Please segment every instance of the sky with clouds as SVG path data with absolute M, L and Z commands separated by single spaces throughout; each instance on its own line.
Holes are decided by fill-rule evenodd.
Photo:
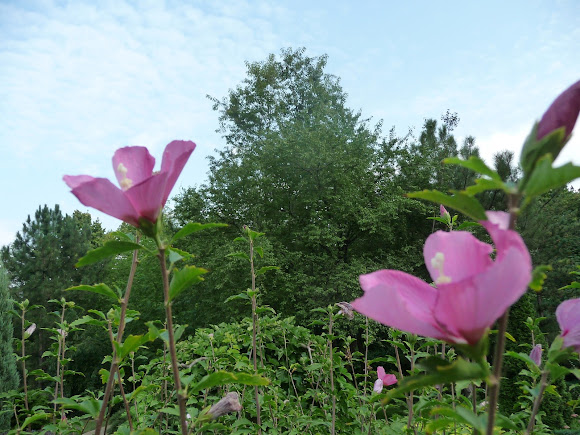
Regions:
M 410 127 L 419 131 L 425 117 L 439 118 L 448 108 L 462 119 L 455 133 L 459 140 L 473 134 L 484 158 L 489 161 L 495 152 L 504 149 L 518 151 L 534 120 L 538 119 L 554 97 L 580 77 L 580 2 L 573 0 L 528 0 L 473 2 L 316 1 L 291 0 L 272 1 L 76 0 L 0 1 L 0 178 L 1 184 L 0 245 L 10 243 L 24 221 L 41 205 L 59 204 L 67 214 L 77 209 L 86 211 L 62 181 L 63 174 L 113 177 L 111 158 L 116 148 L 128 145 L 146 145 L 157 158 L 172 139 L 191 139 L 198 144 L 175 189 L 203 183 L 207 178 L 207 157 L 225 144 L 217 132 L 218 117 L 206 95 L 222 98 L 246 77 L 245 61 L 261 61 L 284 47 L 306 47 L 308 56 L 328 55 L 327 72 L 337 75 L 349 97 L 346 105 L 377 121 L 383 119 L 385 134 L 393 126 L 403 136 Z M 580 161 L 580 139 L 577 133 L 557 162 Z M 118 222 L 98 212 L 90 212 L 112 230 Z

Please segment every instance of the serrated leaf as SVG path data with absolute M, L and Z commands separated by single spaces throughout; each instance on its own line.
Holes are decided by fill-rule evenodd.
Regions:
M 72 287 L 65 289 L 65 291 L 78 290 L 91 292 L 99 294 L 106 296 L 116 302 L 120 304 L 120 297 L 109 287 L 106 284 L 102 283 L 101 284 L 91 285 L 81 285 Z
M 205 389 L 220 385 L 233 384 L 231 383 L 255 386 L 265 386 L 270 384 L 269 380 L 261 376 L 244 373 L 232 373 L 223 371 L 219 371 L 205 376 L 196 384 L 190 388 L 190 392 L 193 394 Z
M 188 223 L 175 234 L 171 240 L 171 244 L 172 243 L 195 232 L 201 231 L 207 229 L 222 227 L 227 227 L 227 224 L 215 223 L 208 223 L 204 224 L 198 223 Z
M 264 254 L 263 247 L 259 246 L 254 248 L 254 252 L 255 252 L 261 257 L 259 258 L 263 258 Z
M 580 177 L 580 166 L 575 166 L 571 162 L 557 168 L 552 167 L 552 154 L 547 154 L 540 159 L 533 170 L 527 182 L 523 187 L 523 192 L 526 196 L 526 201 L 529 202 L 532 198 L 555 188 L 563 186 L 579 177 Z
M 170 264 L 173 264 L 183 259 L 184 258 L 180 253 L 175 250 L 171 248 L 168 248 L 168 256 Z
M 413 192 L 406 195 L 411 198 L 423 199 L 452 208 L 476 220 L 486 220 L 485 210 L 479 202 L 478 200 L 461 192 L 454 192 L 453 196 L 445 194 L 436 190 L 425 190 L 418 192 Z
M 201 281 L 203 281 L 202 275 L 209 272 L 205 269 L 194 266 L 185 266 L 184 268 L 174 271 L 170 285 L 169 294 L 169 300 L 172 301 L 182 292 L 188 287 Z
M 484 161 L 480 158 L 475 156 L 470 156 L 468 160 L 464 160 L 457 157 L 450 157 L 443 160 L 444 163 L 458 165 L 474 171 L 475 172 L 489 177 L 493 180 L 497 181 L 502 182 L 501 178 L 497 172 L 487 166 Z
M 279 270 L 280 268 L 281 267 L 273 266 L 263 266 L 265 267 L 261 267 L 255 274 L 256 277 L 261 275 L 265 273 L 270 270 Z
M 92 264 L 110 257 L 129 251 L 144 249 L 144 247 L 136 243 L 124 240 L 114 240 L 106 242 L 103 246 L 90 251 L 77 262 L 75 266 L 80 267 Z

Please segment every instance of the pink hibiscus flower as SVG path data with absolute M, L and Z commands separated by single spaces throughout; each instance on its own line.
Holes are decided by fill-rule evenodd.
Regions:
M 66 175 L 62 178 L 82 204 L 94 208 L 139 228 L 145 221 L 155 224 L 162 209 L 183 168 L 188 160 L 196 145 L 190 141 L 173 141 L 165 147 L 160 172 L 153 172 L 155 160 L 145 147 L 134 146 L 118 149 L 115 153 L 113 159 L 113 166 L 120 188 L 107 179 L 83 175 L 74 176 Z
M 490 234 L 497 250 L 495 261 L 490 257 L 493 247 L 476 239 L 471 233 L 460 231 L 447 232 L 439 231 L 429 235 L 424 247 L 424 258 L 435 287 L 414 276 L 395 270 L 381 270 L 360 276 L 360 283 L 365 295 L 352 302 L 352 306 L 361 313 L 381 323 L 401 330 L 450 342 L 474 345 L 482 338 L 488 328 L 514 303 L 524 294 L 531 277 L 532 266 L 529 252 L 518 233 L 508 229 L 509 214 L 501 212 L 487 212 L 488 220 L 480 222 Z

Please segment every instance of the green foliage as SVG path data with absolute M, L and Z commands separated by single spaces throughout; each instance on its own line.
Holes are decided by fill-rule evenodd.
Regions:
M 13 328 L 11 311 L 13 307 L 9 292 L 9 281 L 6 269 L 0 260 L 0 394 L 17 388 L 19 384 L 19 377 L 16 366 L 16 361 L 14 357 L 12 341 L 13 339 Z M 0 431 L 5 430 L 10 428 L 10 422 L 12 411 L 8 406 L 0 406 Z M 10 402 L 6 400 L 2 400 L 2 405 L 8 405 Z

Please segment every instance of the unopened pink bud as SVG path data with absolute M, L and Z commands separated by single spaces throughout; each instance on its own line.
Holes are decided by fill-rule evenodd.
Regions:
M 538 141 L 558 128 L 564 127 L 565 131 L 565 138 L 569 137 L 573 129 L 580 112 L 580 81 L 577 81 L 557 97 L 544 114 L 538 125 L 537 136 Z
M 538 344 L 533 347 L 529 356 L 534 362 L 537 366 L 541 366 L 542 348 L 541 344 Z

